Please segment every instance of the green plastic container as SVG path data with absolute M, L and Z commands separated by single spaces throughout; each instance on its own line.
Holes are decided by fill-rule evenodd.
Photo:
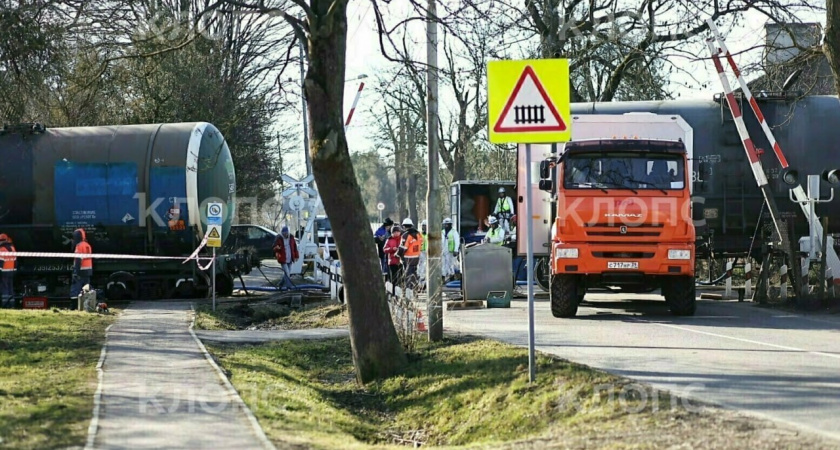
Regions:
M 490 291 L 487 296 L 486 301 L 487 308 L 510 308 L 510 304 L 511 298 L 509 291 Z

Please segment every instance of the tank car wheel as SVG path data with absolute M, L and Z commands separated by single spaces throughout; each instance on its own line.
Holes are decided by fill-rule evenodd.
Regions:
M 116 272 L 111 275 L 106 285 L 105 294 L 108 299 L 114 301 L 131 299 L 135 297 L 134 287 L 135 285 L 135 277 L 131 273 L 125 272 Z
M 561 275 L 552 275 L 550 283 L 550 297 L 552 316 L 560 318 L 569 318 L 575 316 L 578 308 L 579 299 L 578 286 L 579 281 L 577 276 L 560 274 Z
M 234 287 L 234 283 L 233 278 L 227 275 L 221 274 L 216 274 L 216 291 L 217 295 L 222 296 L 228 296 L 232 295 Z
M 691 316 L 695 314 L 696 308 L 696 291 L 693 277 L 675 277 L 664 282 L 662 288 L 662 292 L 672 314 L 678 316 Z

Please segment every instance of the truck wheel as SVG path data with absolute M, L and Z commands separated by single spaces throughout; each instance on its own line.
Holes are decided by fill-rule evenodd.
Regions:
M 693 277 L 677 277 L 663 284 L 662 292 L 669 307 L 672 314 L 678 316 L 690 316 L 694 315 L 696 308 L 696 294 L 695 285 Z
M 563 318 L 575 317 L 578 308 L 579 296 L 577 288 L 577 277 L 574 275 L 552 275 L 550 283 L 550 292 L 551 310 L 554 317 Z

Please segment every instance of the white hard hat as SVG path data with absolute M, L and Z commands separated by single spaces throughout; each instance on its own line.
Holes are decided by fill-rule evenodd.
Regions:
M 494 224 L 498 222 L 496 217 L 494 216 L 490 216 L 489 219 L 489 224 Z
M 447 218 L 443 219 L 443 221 L 444 226 L 446 224 L 452 224 L 452 222 L 451 218 Z
M 413 222 L 410 218 L 406 218 L 402 221 L 402 225 L 405 226 L 414 226 Z
M 421 221 L 420 225 L 421 227 L 423 226 L 427 226 L 427 220 L 422 220 L 424 221 Z
M 507 190 L 503 187 L 501 187 L 498 189 L 498 193 L 505 193 L 506 191 Z

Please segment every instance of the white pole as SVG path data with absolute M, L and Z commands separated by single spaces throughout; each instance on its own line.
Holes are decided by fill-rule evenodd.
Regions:
M 524 195 L 526 208 L 527 256 L 527 287 L 528 309 L 529 331 L 529 379 L 532 383 L 536 381 L 535 342 L 534 297 L 534 290 L 533 286 L 534 276 L 533 233 L 531 190 L 531 144 L 526 144 L 525 148 L 526 180 L 524 186 L 519 186 L 520 193 L 516 195 Z
M 783 301 L 787 301 L 788 279 L 788 269 L 787 265 L 782 265 L 780 271 L 781 284 L 780 285 L 780 299 Z
M 732 297 L 732 273 L 733 263 L 730 259 L 726 263 L 725 293 L 724 295 L 727 299 Z
M 750 299 L 752 298 L 752 285 L 751 274 L 752 270 L 750 262 L 747 262 L 744 269 L 745 273 L 745 298 Z
M 216 249 L 214 246 L 212 249 L 212 254 L 213 258 L 211 264 L 212 289 L 212 301 L 213 311 L 216 311 L 216 275 L 215 271 L 216 253 Z
M 308 122 L 307 105 L 305 91 L 305 71 L 304 66 L 306 59 L 306 54 L 304 48 L 305 43 L 301 40 L 299 41 L 300 69 L 301 95 L 303 133 L 304 151 L 306 174 L 307 176 L 312 174 L 312 168 L 309 150 Z M 311 185 L 311 183 L 306 184 Z
M 434 342 L 443 340 L 443 324 L 441 278 L 441 269 L 440 265 L 442 249 L 440 241 L 442 225 L 438 208 L 439 182 L 438 121 L 439 116 L 438 105 L 439 96 L 438 85 L 437 21 L 436 6 L 437 0 L 428 0 L 427 17 L 427 109 L 427 133 L 428 165 L 427 169 L 428 177 L 426 215 L 428 222 L 427 237 L 428 241 L 427 250 L 426 274 L 428 331 L 429 340 Z

